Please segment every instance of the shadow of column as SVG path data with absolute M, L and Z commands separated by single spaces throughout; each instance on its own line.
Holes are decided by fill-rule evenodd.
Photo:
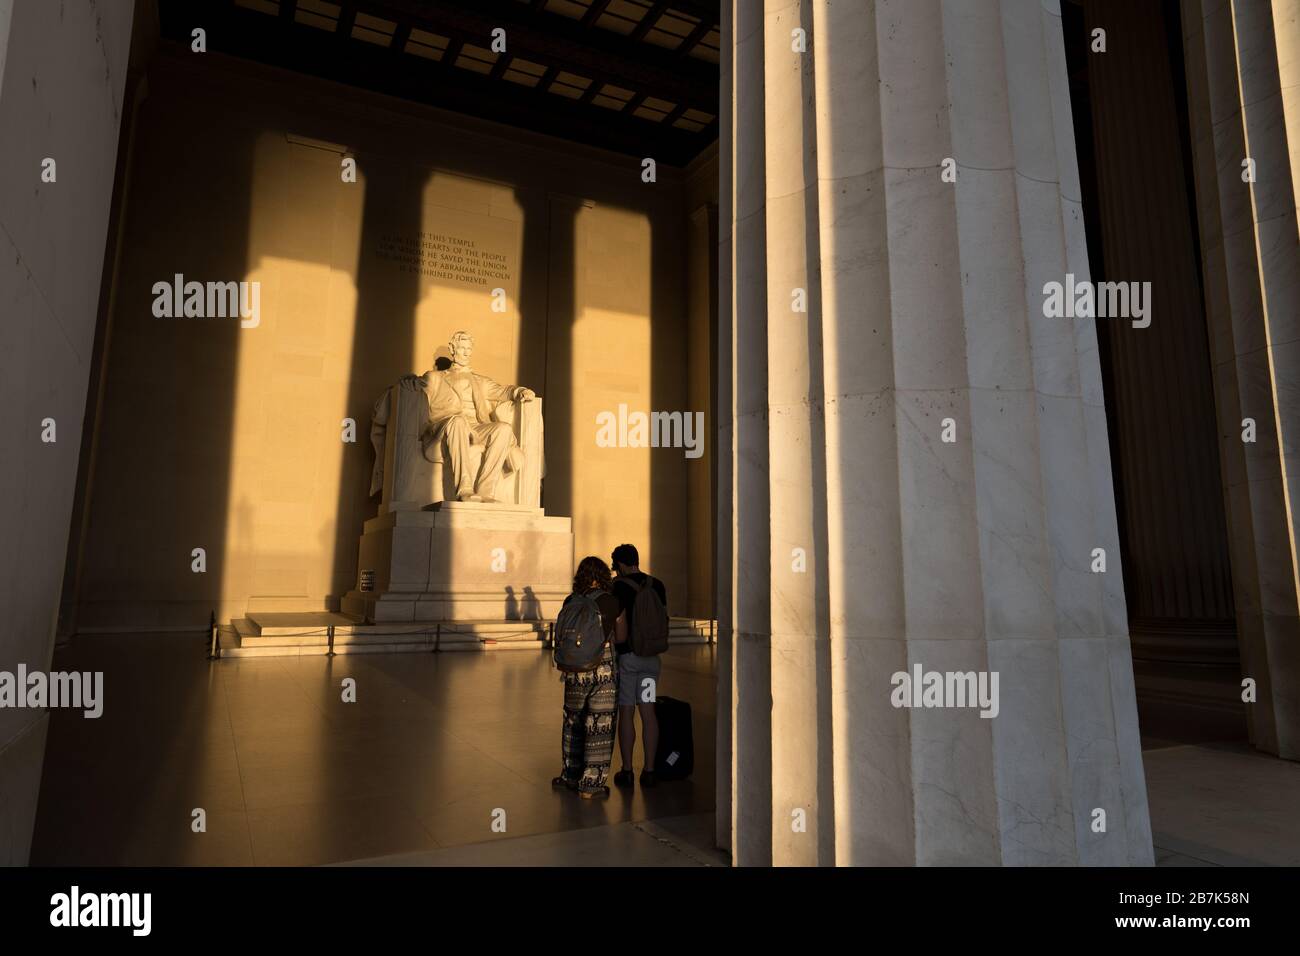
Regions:
M 650 267 L 650 413 L 681 411 L 683 418 L 691 412 L 689 397 L 689 361 L 686 351 L 691 342 L 686 296 L 686 251 L 685 232 L 680 203 L 658 204 L 648 210 L 651 244 Z M 663 580 L 668 590 L 670 614 L 686 614 L 688 595 L 689 534 L 688 529 L 690 487 L 687 479 L 685 449 L 680 447 L 650 448 L 649 540 L 641 552 L 650 571 Z
M 373 405 L 380 395 L 403 375 L 430 367 L 434 356 L 414 356 L 416 311 L 420 298 L 419 263 L 398 262 L 378 254 L 381 239 L 418 237 L 422 228 L 424 178 L 415 171 L 381 159 L 362 156 L 357 160 L 364 179 L 364 196 L 356 276 L 356 305 L 345 414 L 356 422 L 357 441 L 347 446 L 342 460 L 332 574 L 332 600 L 358 586 L 355 579 L 359 537 L 365 521 L 376 514 L 377 502 L 369 493 L 374 453 L 368 437 Z
M 586 427 L 581 423 L 573 423 L 574 385 L 572 336 L 576 318 L 576 260 L 575 245 L 576 213 L 581 201 L 572 197 L 554 194 L 549 197 L 547 319 L 545 389 L 547 462 L 566 461 L 562 468 L 549 467 L 543 485 L 543 506 L 548 514 L 566 516 L 574 515 L 574 465 L 571 454 L 575 427 Z

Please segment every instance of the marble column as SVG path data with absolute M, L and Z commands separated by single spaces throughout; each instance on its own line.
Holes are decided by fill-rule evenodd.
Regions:
M 1243 676 L 1255 681 L 1256 700 L 1247 707 L 1254 746 L 1290 759 L 1300 759 L 1300 564 L 1297 560 L 1297 510 L 1300 506 L 1300 247 L 1297 234 L 1297 186 L 1300 182 L 1300 1 L 1278 0 L 1272 3 L 1184 0 L 1182 10 L 1189 110 L 1207 314 L 1220 434 L 1220 450 Z M 1254 423 L 1254 441 L 1248 441 L 1246 419 Z
M 715 459 L 717 466 L 714 539 L 715 581 L 714 610 L 716 618 L 717 657 L 716 756 L 715 842 L 718 847 L 732 852 L 733 768 L 733 602 L 734 558 L 732 546 L 734 500 L 733 355 L 732 324 L 732 224 L 731 199 L 733 139 L 731 123 L 719 122 L 719 187 L 717 217 L 717 314 L 714 350 L 716 356 L 714 413 Z M 720 53 L 721 102 L 731 102 L 734 95 L 731 45 L 722 42 Z M 729 2 L 721 4 L 721 25 L 724 36 L 731 34 L 731 11 Z
M 731 242 L 730 309 L 732 416 L 733 667 L 732 846 L 738 864 L 1150 864 L 1152 851 L 1139 744 L 1095 330 L 1091 319 L 1043 317 L 1043 284 L 1088 277 L 1059 14 L 1054 0 L 897 0 L 846 4 L 832 0 L 733 1 L 723 45 L 731 51 L 730 164 L 722 186 Z M 893 706 L 894 675 L 918 665 L 928 672 L 998 673 L 998 714 L 984 719 L 974 707 L 908 708 Z M 1106 571 L 1093 572 L 1094 549 L 1105 549 Z
M 773 862 L 796 865 L 816 865 L 834 862 L 832 786 L 826 496 L 807 492 L 826 486 L 826 473 L 817 150 L 813 59 L 790 54 L 792 31 L 801 30 L 810 38 L 814 28 L 812 3 L 766 3 L 763 27 L 765 117 L 782 117 L 783 125 L 765 136 L 765 174 L 769 492 L 773 506 L 770 516 Z
M 731 116 L 724 119 L 731 127 L 729 195 L 721 204 L 730 213 L 731 253 L 730 403 L 732 424 L 731 525 L 732 712 L 732 858 L 737 865 L 763 865 L 772 861 L 772 727 L 770 609 L 770 557 L 768 445 L 766 229 L 763 11 L 759 3 L 734 0 L 731 15 L 724 23 L 735 37 L 730 56 L 732 75 Z
M 1086 0 L 1083 30 L 1105 29 L 1113 40 L 1104 54 L 1086 54 L 1097 193 L 1097 220 L 1104 262 L 1092 262 L 1094 279 L 1150 281 L 1147 328 L 1119 322 L 1098 330 L 1101 347 L 1109 350 L 1112 435 L 1117 449 L 1129 617 L 1135 652 L 1140 659 L 1189 659 L 1207 663 L 1236 656 L 1229 558 L 1219 470 L 1212 378 L 1202 308 L 1194 228 L 1188 194 L 1179 110 L 1163 5 L 1119 0 Z M 1159 174 L 1134 175 L 1135 167 Z
M 0 0 L 0 430 L 6 437 L 0 476 L 0 607 L 0 671 L 49 671 L 53 659 L 56 619 L 68 545 L 113 192 L 135 4 L 59 5 Z M 27 864 L 50 714 L 45 709 L 2 707 L 0 711 L 0 866 Z

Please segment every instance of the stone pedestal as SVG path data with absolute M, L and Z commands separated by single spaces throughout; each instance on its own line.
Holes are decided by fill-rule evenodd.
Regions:
M 360 541 L 357 586 L 343 598 L 342 611 L 373 623 L 396 622 L 552 620 L 570 589 L 573 567 L 572 518 L 546 516 L 541 508 L 443 501 L 421 511 L 392 511 L 367 521 Z

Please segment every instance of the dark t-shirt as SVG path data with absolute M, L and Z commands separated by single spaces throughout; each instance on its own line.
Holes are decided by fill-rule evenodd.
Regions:
M 633 608 L 638 591 L 622 576 L 614 577 L 613 594 L 617 599 L 622 611 L 627 615 L 627 631 L 629 638 L 625 643 L 614 645 L 619 655 L 632 651 L 631 638 L 634 612 Z M 659 579 L 655 578 L 652 586 L 667 609 L 666 588 Z M 634 572 L 626 576 L 642 586 L 649 576 L 643 572 Z
M 602 591 L 598 594 L 592 595 L 596 600 L 600 615 L 604 634 L 613 642 L 613 630 L 617 619 L 621 611 L 621 607 L 617 599 L 608 592 Z M 562 606 L 566 605 L 575 598 L 575 594 L 571 594 L 565 598 Z

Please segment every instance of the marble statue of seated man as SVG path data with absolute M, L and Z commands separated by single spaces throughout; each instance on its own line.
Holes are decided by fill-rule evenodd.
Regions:
M 510 423 L 497 420 L 493 413 L 500 402 L 530 403 L 535 397 L 533 391 L 523 386 L 504 386 L 471 369 L 469 362 L 473 349 L 473 338 L 468 332 L 458 331 L 448 342 L 452 358 L 451 365 L 443 370 L 432 369 L 419 376 L 405 375 L 400 383 L 403 388 L 424 390 L 428 403 L 428 415 L 424 443 L 443 442 L 444 460 L 450 465 L 458 501 L 494 502 L 497 483 L 509 455 L 519 455 L 514 430 Z M 471 445 L 483 445 L 483 454 L 475 470 L 469 449 Z

